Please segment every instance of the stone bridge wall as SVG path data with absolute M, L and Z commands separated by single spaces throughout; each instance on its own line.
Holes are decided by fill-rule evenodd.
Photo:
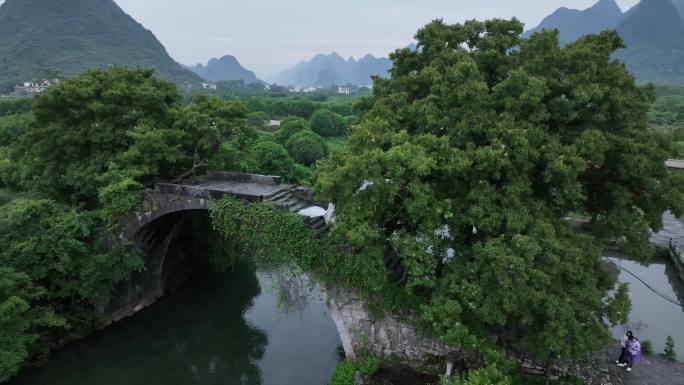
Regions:
M 672 243 L 671 243 L 669 247 L 669 253 L 670 257 L 674 264 L 678 272 L 680 278 L 684 283 L 684 246 Z
M 420 365 L 425 362 L 434 358 L 445 358 L 456 352 L 437 342 L 427 337 L 413 324 L 406 322 L 395 316 L 387 315 L 380 319 L 375 319 L 361 298 L 352 291 L 340 288 L 335 289 L 326 291 L 326 301 L 332 318 L 336 325 L 342 341 L 346 356 L 353 359 L 358 358 L 364 349 L 385 357 L 396 357 L 416 365 Z
M 663 223 L 664 227 L 661 232 L 652 235 L 651 240 L 655 245 L 668 248 L 670 258 L 676 267 L 680 278 L 684 282 L 684 224 L 670 212 L 668 212 L 663 215 Z
M 419 322 L 412 322 L 409 316 L 407 320 L 391 315 L 386 315 L 380 319 L 375 319 L 359 295 L 348 289 L 338 288 L 326 291 L 326 302 L 341 338 L 346 356 L 355 360 L 366 350 L 387 358 L 397 358 L 418 368 L 427 364 L 441 366 L 441 370 L 446 370 L 446 363 L 451 361 L 456 369 L 465 369 L 482 367 L 482 359 L 479 355 L 459 352 L 435 341 L 420 331 L 416 326 Z M 589 385 L 618 384 L 620 376 L 615 365 L 616 353 L 611 346 L 601 351 L 586 355 L 579 359 L 570 363 L 554 365 L 553 376 L 571 376 L 581 378 Z M 520 352 L 509 352 L 509 356 L 514 357 L 518 362 L 521 371 L 528 374 L 543 376 L 545 372 L 545 365 Z M 618 346 L 616 341 L 613 345 Z

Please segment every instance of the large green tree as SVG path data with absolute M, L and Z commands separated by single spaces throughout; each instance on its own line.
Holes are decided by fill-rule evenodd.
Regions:
M 194 96 L 189 104 L 183 105 L 174 85 L 154 77 L 152 70 L 130 70 L 122 68 L 87 72 L 50 89 L 45 95 L 36 98 L 33 108 L 35 120 L 20 136 L 9 152 L 14 176 L 4 178 L 19 183 L 23 188 L 35 190 L 61 202 L 79 201 L 89 208 L 97 208 L 101 195 L 140 189 L 140 184 L 147 185 L 159 179 L 178 180 L 196 177 L 204 172 L 224 142 L 234 141 L 239 148 L 248 135 L 245 126 L 246 109 L 239 102 L 228 102 L 202 94 Z
M 316 133 L 322 136 L 327 137 L 333 136 L 337 134 L 336 121 L 335 116 L 330 110 L 326 109 L 319 109 L 313 113 L 309 122 L 312 130 Z
M 317 179 L 317 191 L 338 204 L 336 233 L 357 251 L 346 263 L 394 282 L 419 302 L 422 319 L 444 341 L 464 350 L 485 350 L 496 345 L 515 345 L 545 358 L 552 350 L 564 359 L 600 347 L 609 337 L 606 323 L 623 322 L 627 312 L 614 308 L 630 306 L 623 287 L 616 298 L 605 298 L 607 291 L 598 263 L 603 239 L 625 239 L 626 250 L 637 257 L 647 258 L 649 230 L 660 228 L 662 213 L 670 208 L 681 214 L 684 188 L 681 176 L 670 175 L 663 163 L 669 151 L 666 139 L 647 128 L 647 113 L 654 96 L 652 87 L 637 85 L 622 63 L 611 60 L 612 53 L 623 45 L 618 35 L 610 31 L 561 46 L 556 31 L 547 31 L 522 39 L 523 24 L 513 19 L 448 25 L 441 21 L 432 22 L 417 33 L 418 48 L 395 51 L 390 80 L 376 79 L 373 98 L 362 103 L 367 112 L 351 130 L 347 148 L 323 163 Z M 578 233 L 564 218 L 574 213 L 588 216 L 594 228 L 592 235 Z
M 296 163 L 294 159 L 290 156 L 285 148 L 279 144 L 271 141 L 263 141 L 256 144 L 253 150 L 254 156 L 257 161 L 257 171 L 262 174 L 283 176 L 288 181 L 292 183 L 297 183 L 308 184 L 311 177 L 311 171 L 302 165 Z
M 152 70 L 129 70 L 121 68 L 116 68 L 106 71 L 91 71 L 66 81 L 34 100 L 33 111 L 36 122 L 19 140 L 13 151 L 13 160 L 24 163 L 28 174 L 24 176 L 24 187 L 36 189 L 54 198 L 61 199 L 71 196 L 88 199 L 97 195 L 98 184 L 94 177 L 105 173 L 115 158 L 128 149 L 132 141 L 130 133 L 139 127 L 164 127 L 171 124 L 169 111 L 180 104 L 180 98 L 173 84 L 154 78 Z
M 282 121 L 279 130 L 275 134 L 275 138 L 277 142 L 284 145 L 288 141 L 290 137 L 299 132 L 306 131 L 312 131 L 307 121 L 302 118 L 296 117 L 288 117 Z
M 298 162 L 306 166 L 312 166 L 319 160 L 328 155 L 329 150 L 327 145 L 321 136 L 311 131 L 301 131 L 289 138 L 285 145 L 285 147 L 290 155 Z

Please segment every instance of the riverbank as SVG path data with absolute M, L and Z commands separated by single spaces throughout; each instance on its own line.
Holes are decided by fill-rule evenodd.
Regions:
M 643 356 L 642 361 L 639 365 L 635 366 L 633 371 L 627 372 L 621 369 L 618 376 L 614 385 L 622 384 L 627 385 L 680 385 L 684 384 L 684 364 L 670 361 L 657 356 Z M 612 352 L 614 356 L 618 356 L 618 348 L 613 348 Z
M 559 377 L 559 373 L 553 372 L 551 384 L 556 385 L 573 385 L 578 384 L 595 385 L 684 385 L 684 364 L 669 361 L 658 356 L 643 356 L 642 362 L 634 367 L 633 371 L 629 372 L 615 364 L 615 358 L 620 354 L 617 342 L 603 351 L 588 355 L 574 364 L 575 377 Z M 356 375 L 355 385 L 435 385 L 439 383 L 439 375 L 422 373 L 413 368 L 390 366 L 383 366 L 372 376 Z M 545 383 L 543 375 L 529 376 L 521 373 L 519 377 L 515 377 L 513 385 L 529 385 Z

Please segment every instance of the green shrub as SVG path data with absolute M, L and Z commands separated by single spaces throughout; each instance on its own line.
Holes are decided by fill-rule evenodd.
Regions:
M 300 183 L 304 184 L 309 183 L 312 176 L 312 171 L 300 164 L 297 164 L 294 159 L 290 156 L 285 148 L 278 143 L 266 141 L 258 143 L 254 148 L 253 152 L 258 168 L 258 172 L 267 175 L 275 175 L 282 176 L 287 181 L 293 183 Z
M 355 374 L 357 369 L 356 364 L 349 360 L 342 360 L 336 367 L 333 371 L 329 385 L 353 385 L 355 380 Z
M 275 134 L 275 138 L 277 142 L 281 144 L 285 144 L 288 140 L 291 137 L 295 134 L 302 131 L 309 131 L 311 130 L 308 122 L 302 118 L 296 117 L 288 117 L 281 122 L 280 128 Z
M 666 345 L 663 353 L 662 356 L 663 357 L 671 361 L 677 361 L 677 354 L 675 348 L 675 344 L 674 340 L 672 336 L 668 336 L 666 341 Z
M 375 374 L 378 370 L 382 361 L 381 358 L 374 356 L 370 356 L 365 359 L 364 362 L 359 365 L 359 370 L 363 375 L 371 376 Z
M 319 109 L 314 112 L 311 118 L 310 123 L 311 129 L 318 134 L 325 137 L 335 136 L 337 133 L 334 114 L 330 110 L 324 109 Z
M 510 377 L 506 376 L 498 369 L 489 367 L 483 369 L 470 371 L 464 374 L 447 379 L 443 381 L 443 385 L 513 385 L 512 379 Z
M 314 165 L 319 160 L 327 156 L 329 150 L 327 145 L 321 136 L 311 131 L 302 131 L 294 135 L 286 142 L 285 147 L 290 155 L 299 163 L 308 166 Z
M 652 342 L 649 340 L 646 340 L 641 343 L 642 348 L 642 353 L 648 355 L 649 355 L 653 354 L 654 350 Z

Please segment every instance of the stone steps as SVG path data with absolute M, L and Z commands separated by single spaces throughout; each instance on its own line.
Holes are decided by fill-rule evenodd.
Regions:
M 315 205 L 311 202 L 302 198 L 297 194 L 295 194 L 296 186 L 288 189 L 284 190 L 265 196 L 263 201 L 285 211 L 292 213 L 297 213 L 302 210 Z M 322 234 L 328 230 L 328 225 L 325 221 L 325 217 L 321 216 L 319 217 L 311 218 L 307 218 L 306 222 L 311 229 L 318 234 Z
M 318 217 L 311 219 L 310 218 L 309 225 L 313 231 L 320 234 L 326 232 L 328 229 L 328 225 L 325 220 L 324 217 L 320 216 L 322 217 Z

